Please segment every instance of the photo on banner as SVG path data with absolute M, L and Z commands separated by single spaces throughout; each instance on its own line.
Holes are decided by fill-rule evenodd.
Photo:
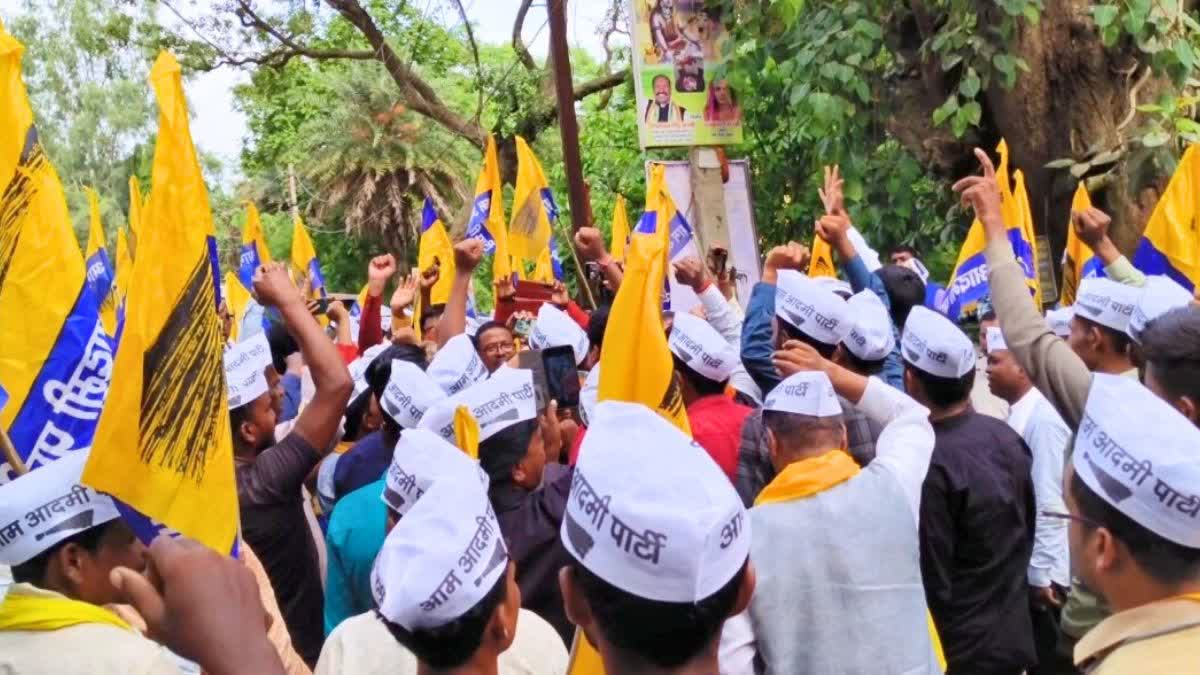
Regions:
M 715 77 L 723 63 L 726 43 L 730 38 L 723 21 L 730 19 L 722 9 L 705 6 L 704 0 L 630 0 L 632 51 L 640 143 L 644 147 L 738 144 L 743 140 L 742 113 L 738 94 L 726 80 Z

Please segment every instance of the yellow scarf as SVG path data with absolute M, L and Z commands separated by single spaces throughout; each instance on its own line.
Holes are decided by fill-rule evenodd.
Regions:
M 126 630 L 133 630 L 131 626 L 109 610 L 99 606 L 55 595 L 30 594 L 14 587 L 0 604 L 0 631 L 52 631 L 88 623 L 111 625 Z
M 844 451 L 839 449 L 830 451 L 818 456 L 790 464 L 765 487 L 755 501 L 755 506 L 791 501 L 815 495 L 854 477 L 861 471 L 857 463 Z M 927 610 L 927 626 L 937 661 L 941 669 L 945 671 L 946 663 L 939 633 L 930 614 Z
M 790 501 L 814 495 L 852 478 L 860 472 L 860 466 L 843 450 L 832 450 L 821 455 L 790 464 L 765 487 L 755 501 L 755 506 Z

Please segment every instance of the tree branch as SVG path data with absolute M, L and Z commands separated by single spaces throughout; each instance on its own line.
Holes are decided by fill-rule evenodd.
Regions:
M 527 70 L 532 71 L 536 69 L 536 64 L 532 56 L 523 42 L 521 35 L 523 30 L 525 19 L 533 0 L 521 0 L 514 23 L 512 34 L 512 46 L 517 55 L 518 59 L 524 66 Z
M 473 33 L 473 30 L 461 0 L 454 0 L 467 34 L 468 42 L 471 49 L 476 67 L 477 75 L 478 105 L 473 119 L 477 124 L 480 120 L 484 103 L 483 86 L 483 75 L 479 52 Z
M 251 62 L 270 63 L 277 59 L 282 59 L 278 65 L 282 65 L 295 56 L 302 56 L 315 59 L 339 59 L 372 60 L 376 58 L 375 52 L 368 50 L 347 50 L 343 49 L 327 50 L 316 50 L 297 43 L 294 38 L 283 33 L 256 13 L 246 0 L 237 0 L 238 8 L 235 13 L 243 27 L 258 29 L 268 34 L 288 50 L 277 50 L 268 54 L 260 60 L 247 59 Z
M 609 90 L 621 84 L 629 78 L 630 74 L 630 69 L 624 69 L 617 72 L 601 76 L 591 80 L 576 85 L 573 92 L 575 101 L 581 100 L 593 94 Z

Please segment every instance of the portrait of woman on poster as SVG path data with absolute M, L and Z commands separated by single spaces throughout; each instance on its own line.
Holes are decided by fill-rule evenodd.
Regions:
M 708 98 L 705 108 L 703 117 L 706 122 L 734 124 L 741 121 L 742 112 L 737 100 L 736 94 L 726 79 L 713 80 L 709 91 Z

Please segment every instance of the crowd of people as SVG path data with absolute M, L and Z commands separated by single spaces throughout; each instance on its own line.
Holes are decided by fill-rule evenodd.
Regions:
M 536 313 L 517 311 L 514 286 L 497 286 L 496 321 L 469 311 L 470 278 L 485 254 L 479 240 L 456 242 L 450 299 L 431 303 L 438 267 L 399 277 L 391 255 L 369 260 L 366 298 L 355 319 L 341 302 L 329 303 L 325 329 L 282 265 L 268 263 L 254 276 L 254 300 L 225 356 L 242 534 L 232 558 L 170 536 L 140 544 L 110 497 L 79 484 L 82 461 L 63 460 L 0 486 L 0 551 L 14 581 L 0 605 L 0 672 L 13 673 L 561 674 L 591 646 L 607 673 L 1099 675 L 1199 673 L 1200 667 L 1200 307 L 1175 280 L 1141 275 L 1107 240 L 1108 217 L 1096 209 L 1072 214 L 1072 228 L 1105 260 L 1104 277 L 1083 280 L 1074 305 L 1044 313 L 1034 304 L 1007 235 L 991 161 L 978 151 L 983 171 L 954 185 L 985 228 L 990 302 L 980 310 L 977 343 L 957 322 L 929 308 L 915 250 L 902 246 L 887 264 L 869 266 L 834 172 L 826 180 L 817 234 L 832 248 L 843 278 L 807 276 L 809 250 L 794 242 L 771 249 L 743 310 L 728 272 L 695 257 L 674 262 L 672 275 L 700 299 L 697 309 L 662 317 L 691 436 L 645 405 L 599 399 L 601 354 L 640 347 L 606 334 L 609 308 L 582 309 L 560 284 Z M 519 366 L 522 350 L 571 347 L 581 385 L 578 407 L 538 399 L 533 372 Z M 68 536 L 22 537 L 20 521 L 62 501 L 89 514 Z M 618 294 L 624 274 L 595 228 L 575 235 L 576 250 Z

